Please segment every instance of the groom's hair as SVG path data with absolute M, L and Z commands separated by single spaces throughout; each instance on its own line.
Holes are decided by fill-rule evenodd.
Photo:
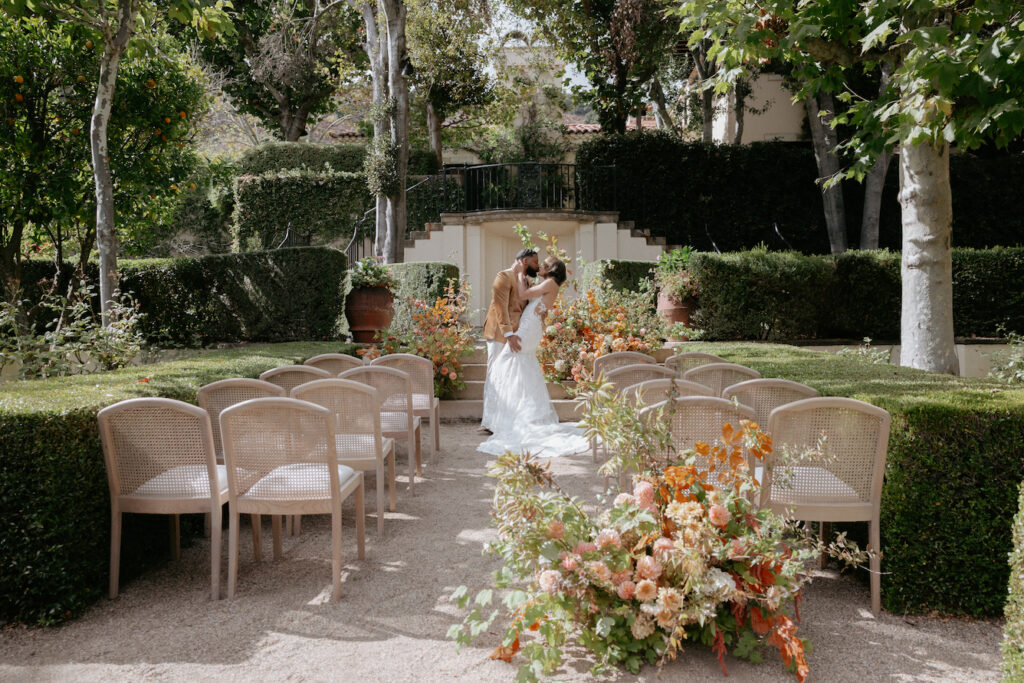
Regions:
M 536 249 L 524 248 L 517 253 L 516 258 L 517 261 L 537 254 Z

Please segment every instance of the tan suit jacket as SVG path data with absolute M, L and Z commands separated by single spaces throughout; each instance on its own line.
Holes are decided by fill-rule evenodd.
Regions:
M 483 332 L 484 339 L 504 343 L 507 335 L 514 332 L 518 327 L 526 302 L 519 297 L 515 285 L 515 276 L 511 268 L 498 273 L 494 280 L 492 287 L 492 299 L 488 309 Z

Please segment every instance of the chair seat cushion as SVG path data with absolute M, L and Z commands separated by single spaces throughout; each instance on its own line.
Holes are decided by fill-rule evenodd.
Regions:
M 328 469 L 326 463 L 295 463 L 275 468 L 255 483 L 242 497 L 251 499 L 278 500 L 288 500 L 329 499 L 331 495 Z M 356 476 L 354 469 L 344 465 L 337 465 L 339 483 L 342 488 L 348 480 Z
M 204 465 L 181 465 L 165 471 L 149 480 L 128 495 L 133 497 L 164 498 L 172 499 L 210 498 L 208 467 Z M 218 493 L 224 493 L 227 489 L 227 474 L 225 465 L 216 465 Z
M 415 411 L 427 410 L 431 410 L 438 399 L 429 394 L 415 393 L 413 395 L 413 406 Z
M 825 468 L 813 466 L 794 466 L 792 467 L 777 467 L 774 471 L 771 495 L 771 500 L 773 504 L 814 505 L 834 503 L 846 504 L 867 502 L 858 495 L 856 491 L 841 479 Z M 755 478 L 761 483 L 763 472 L 763 467 L 755 467 Z
M 373 434 L 338 434 L 336 438 L 336 452 L 339 460 L 352 459 L 376 459 L 377 455 Z M 382 437 L 382 453 L 386 455 L 393 446 L 394 439 Z M 403 422 L 403 426 L 407 423 Z
M 408 418 L 406 413 L 402 412 L 381 412 L 381 427 L 382 431 L 387 433 L 404 432 L 408 430 Z M 420 423 L 420 417 L 413 417 L 413 429 L 417 428 Z

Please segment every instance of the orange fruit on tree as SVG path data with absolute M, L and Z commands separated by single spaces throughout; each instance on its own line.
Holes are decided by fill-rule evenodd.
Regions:
M 156 82 L 152 79 L 148 79 L 146 82 L 146 87 L 150 89 L 156 87 Z
M 92 41 L 88 40 L 85 43 L 85 47 L 88 49 L 92 49 L 93 45 Z
M 170 124 L 171 123 L 171 119 L 169 117 L 165 117 L 164 120 L 166 124 Z
M 87 80 L 86 79 L 84 75 L 79 75 L 76 80 L 77 80 L 78 83 L 83 83 Z
M 179 114 L 179 118 L 184 119 L 185 119 L 187 115 L 185 111 L 180 111 Z
M 14 82 L 18 84 L 20 84 L 24 83 L 24 79 L 22 76 L 18 75 L 14 77 Z
M 22 102 L 24 98 L 22 94 L 18 92 L 15 96 L 15 101 L 20 102 Z

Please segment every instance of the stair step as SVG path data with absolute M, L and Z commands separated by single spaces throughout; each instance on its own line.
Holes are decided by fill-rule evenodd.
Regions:
M 485 379 L 486 375 L 486 364 L 466 364 L 463 366 L 464 374 L 464 379 L 467 381 L 481 381 Z
M 482 399 L 460 399 L 458 400 L 441 400 L 440 405 L 440 416 L 441 422 L 478 422 L 482 415 L 483 403 Z M 573 400 L 565 399 L 559 399 L 551 401 L 561 421 L 576 421 L 581 417 L 576 411 L 576 405 Z

